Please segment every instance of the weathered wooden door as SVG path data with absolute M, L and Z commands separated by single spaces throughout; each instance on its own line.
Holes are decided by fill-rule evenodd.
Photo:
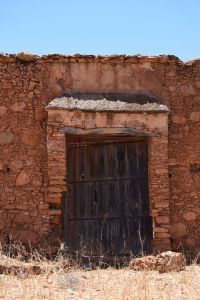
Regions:
M 71 249 L 80 251 L 86 255 L 122 255 L 137 254 L 142 251 L 147 252 L 149 249 L 152 232 L 151 218 L 149 216 L 148 191 L 148 167 L 147 142 L 144 140 L 137 140 L 121 138 L 107 139 L 102 140 L 96 139 L 77 139 L 68 141 L 67 162 L 68 160 L 68 244 Z

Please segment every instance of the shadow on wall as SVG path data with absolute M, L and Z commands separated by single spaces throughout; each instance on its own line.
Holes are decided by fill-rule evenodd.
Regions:
M 162 104 L 162 103 L 161 99 L 151 93 L 152 92 L 146 91 L 132 91 L 134 92 L 120 91 L 116 92 L 116 91 L 95 92 L 85 91 L 65 91 L 62 96 L 68 97 L 72 97 L 79 100 L 99 100 L 106 99 L 109 101 L 117 101 L 117 100 L 129 103 L 145 104 L 146 103 L 157 103 Z

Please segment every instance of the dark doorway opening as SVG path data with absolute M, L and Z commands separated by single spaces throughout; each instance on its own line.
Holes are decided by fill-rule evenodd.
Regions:
M 67 204 L 66 211 L 67 245 L 71 250 L 78 251 L 85 256 L 122 256 L 143 254 L 150 252 L 150 245 L 152 238 L 152 221 L 149 215 L 148 182 L 148 144 L 146 138 L 122 137 L 71 137 L 67 141 Z

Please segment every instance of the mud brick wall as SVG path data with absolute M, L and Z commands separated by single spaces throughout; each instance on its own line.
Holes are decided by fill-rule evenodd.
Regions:
M 79 55 L 71 56 L 51 55 L 39 57 L 22 53 L 17 55 L 0 55 L 0 211 L 1 215 L 0 222 L 1 237 L 10 234 L 23 242 L 29 240 L 34 243 L 45 240 L 54 240 L 55 236 L 62 236 L 62 207 L 54 209 L 48 199 L 49 180 L 47 170 L 48 166 L 47 143 L 47 113 L 44 108 L 54 98 L 62 95 L 65 90 L 96 91 L 149 91 L 169 107 L 168 163 L 170 204 L 169 211 L 169 229 L 172 246 L 175 250 L 180 244 L 189 249 L 200 249 L 200 103 L 200 60 L 184 63 L 177 58 L 172 56 L 145 57 L 135 56 L 83 56 Z M 159 236 L 165 235 L 165 231 L 161 227 Z M 162 189 L 159 195 L 162 199 Z M 164 205 L 160 199 L 160 205 Z

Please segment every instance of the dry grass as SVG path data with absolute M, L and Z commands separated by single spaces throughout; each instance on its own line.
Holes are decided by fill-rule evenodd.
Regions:
M 16 276 L 12 275 L 2 275 L 0 278 L 0 298 L 5 299 L 90 299 L 141 299 L 200 299 L 200 267 L 196 266 L 191 266 L 185 271 L 177 273 L 160 274 L 156 272 L 136 272 L 125 269 L 115 270 L 117 269 L 95 270 L 86 272 L 82 270 L 72 269 L 67 271 L 61 270 L 57 270 L 50 274 L 23 276 L 23 273 Z
M 187 267 L 186 271 L 161 274 L 155 271 L 147 272 L 148 271 L 135 272 L 126 267 L 117 270 L 113 268 L 90 270 L 83 270 L 79 264 L 73 264 L 69 258 L 64 258 L 61 252 L 54 260 L 48 261 L 40 258 L 39 254 L 32 253 L 32 255 L 29 259 L 29 264 L 37 264 L 43 266 L 43 272 L 38 275 L 24 271 L 22 257 L 27 257 L 27 255 L 19 255 L 21 249 L 18 254 L 17 263 L 19 267 L 16 274 L 16 270 L 7 275 L 0 275 L 0 299 L 84 299 L 93 299 L 97 300 L 112 299 L 116 300 L 119 299 L 142 299 L 157 299 L 161 300 L 172 299 L 200 299 L 200 268 L 197 264 Z M 7 262 L 11 264 L 11 259 Z

